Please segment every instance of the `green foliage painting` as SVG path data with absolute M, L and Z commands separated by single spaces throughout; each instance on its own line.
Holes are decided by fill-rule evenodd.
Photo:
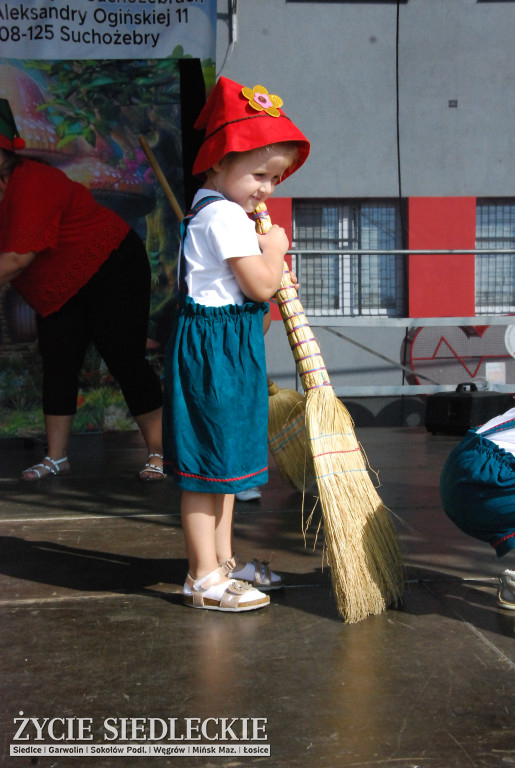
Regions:
M 136 60 L 19 61 L 0 59 L 0 80 L 3 96 L 10 101 L 20 134 L 26 139 L 26 153 L 60 168 L 72 178 L 88 187 L 99 202 L 116 211 L 135 229 L 145 242 L 152 270 L 151 315 L 147 347 L 149 357 L 159 373 L 163 346 L 167 336 L 170 305 L 174 296 L 176 261 L 179 239 L 179 224 L 157 181 L 139 144 L 139 134 L 146 137 L 182 207 L 184 203 L 179 60 L 188 57 L 179 46 L 169 58 L 144 61 Z M 43 431 L 43 418 L 40 409 L 41 376 L 34 314 L 9 285 L 0 287 L 0 437 L 32 435 Z M 92 349 L 85 361 L 74 431 L 135 428 L 120 391 L 96 353 Z M 213 61 L 202 61 L 202 70 L 207 90 L 214 84 L 215 72 Z

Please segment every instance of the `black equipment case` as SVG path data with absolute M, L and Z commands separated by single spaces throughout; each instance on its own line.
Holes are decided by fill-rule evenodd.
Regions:
M 426 429 L 434 434 L 439 433 L 449 435 L 464 435 L 469 428 L 480 426 L 490 419 L 503 413 L 509 409 L 515 407 L 514 394 L 489 391 L 479 391 L 474 383 L 458 384 L 456 392 L 443 392 L 428 396 L 427 401 L 425 423 Z

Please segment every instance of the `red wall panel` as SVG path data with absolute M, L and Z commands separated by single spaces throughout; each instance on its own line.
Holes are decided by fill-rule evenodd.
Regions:
M 291 198 L 269 198 L 266 203 L 272 222 L 282 226 L 285 230 L 291 245 L 292 238 L 292 202 Z M 281 320 L 281 316 L 278 307 L 273 301 L 271 304 L 272 320 Z M 289 265 L 291 265 L 291 257 L 288 256 L 286 260 Z
M 410 254 L 408 258 L 408 275 L 409 317 L 448 317 L 470 316 L 475 314 L 475 260 L 473 254 Z M 476 211 L 476 199 L 471 197 L 434 198 L 409 198 L 408 206 L 409 226 L 409 237 L 408 248 L 414 250 L 443 249 L 470 250 L 475 249 Z

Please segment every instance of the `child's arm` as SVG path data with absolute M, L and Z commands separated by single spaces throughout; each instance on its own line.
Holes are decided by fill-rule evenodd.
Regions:
M 251 300 L 260 302 L 269 300 L 280 287 L 283 272 L 284 258 L 289 246 L 289 242 L 285 230 L 281 227 L 274 225 L 266 235 L 257 235 L 262 253 L 254 256 L 228 259 L 228 262 L 243 293 Z

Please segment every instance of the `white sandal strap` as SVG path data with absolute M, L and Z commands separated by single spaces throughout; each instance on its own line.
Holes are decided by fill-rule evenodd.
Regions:
M 212 587 L 220 585 L 225 588 L 219 598 L 210 598 L 217 600 L 219 608 L 223 610 L 238 610 L 241 597 L 253 588 L 248 583 L 233 579 L 227 579 L 227 575 L 223 566 L 220 566 L 200 579 L 194 581 L 188 573 L 186 584 L 191 590 L 191 600 L 194 607 L 202 608 L 205 607 L 204 597 L 206 592 Z
M 230 584 L 223 594 L 220 600 L 220 608 L 237 610 L 242 596 L 247 592 L 253 589 L 248 583 L 237 580 L 231 580 Z
M 144 469 L 140 470 L 140 474 L 147 471 L 152 471 L 161 474 L 164 472 L 163 468 L 151 463 L 146 463 L 143 468 Z
M 24 473 L 33 472 L 37 475 L 38 479 L 42 478 L 41 477 L 41 473 L 38 468 L 39 467 L 47 471 L 54 476 L 60 473 L 59 463 L 60 464 L 68 460 L 67 456 L 59 460 L 54 460 L 46 455 L 42 461 L 24 470 Z M 51 466 L 44 463 L 45 462 L 49 462 Z
M 46 461 L 50 462 L 53 466 L 53 471 L 51 467 L 46 467 L 53 473 L 51 474 L 56 474 L 60 472 L 59 465 L 64 462 L 68 460 L 67 456 L 59 460 L 54 460 L 48 456 L 44 456 L 43 462 Z M 47 465 L 41 464 L 35 466 L 45 466 Z
M 187 582 L 192 591 L 193 603 L 195 607 L 202 607 L 204 604 L 203 595 L 210 587 L 215 585 L 224 580 L 228 580 L 224 569 L 220 567 L 217 568 L 200 579 L 194 581 L 188 573 Z
M 242 579 L 249 582 L 254 588 L 264 591 L 274 588 L 279 588 L 283 586 L 283 580 L 281 576 L 271 571 L 268 561 L 259 561 L 256 557 L 251 561 L 247 562 L 240 560 L 235 554 L 233 557 L 221 564 L 230 578 Z M 254 567 L 254 573 L 252 577 L 246 576 L 242 576 L 241 573 L 248 565 Z
M 32 466 L 24 470 L 23 469 L 23 474 L 31 472 L 35 473 L 39 479 L 41 478 L 41 474 L 37 467 L 39 467 L 43 468 L 53 474 L 55 474 L 55 470 L 54 470 L 50 467 L 48 467 L 48 465 L 42 463 L 38 463 L 38 464 Z

